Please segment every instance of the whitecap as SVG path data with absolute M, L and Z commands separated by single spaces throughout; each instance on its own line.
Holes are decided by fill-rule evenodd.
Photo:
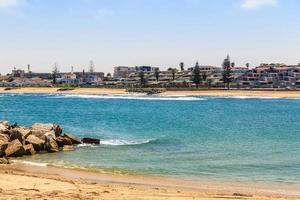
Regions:
M 104 145 L 117 146 L 124 146 L 137 145 L 148 144 L 156 140 L 151 139 L 147 140 L 125 140 L 115 139 L 111 139 L 109 140 L 102 140 L 101 139 L 100 144 Z
M 72 94 L 68 95 L 62 95 L 52 96 L 49 98 L 73 98 L 92 99 L 115 99 L 136 100 L 140 100 L 159 101 L 198 101 L 205 100 L 204 98 L 196 97 L 181 97 L 183 96 L 175 97 L 177 96 L 171 97 L 156 96 L 128 95 L 79 95 Z

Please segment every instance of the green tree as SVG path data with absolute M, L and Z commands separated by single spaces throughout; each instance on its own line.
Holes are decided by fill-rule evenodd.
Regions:
M 185 62 L 182 62 L 179 64 L 181 71 L 184 71 L 185 64 L 183 63 Z
M 226 59 L 225 58 L 222 65 L 223 67 L 223 81 L 225 85 L 226 88 L 227 86 L 227 89 L 230 89 L 230 84 L 232 81 L 232 66 L 233 66 L 235 65 L 230 62 L 230 59 L 229 54 Z
M 198 88 L 201 81 L 201 74 L 200 67 L 198 63 L 199 62 L 197 62 L 194 68 L 193 73 L 193 81 L 196 85 L 197 89 Z
M 141 86 L 145 85 L 146 83 L 146 81 L 144 71 L 140 71 L 139 74 L 140 82 Z
M 159 79 L 160 73 L 159 68 L 155 68 L 154 74 L 157 82 L 159 81 Z
M 56 84 L 57 82 L 57 76 L 59 72 L 58 65 L 59 64 L 55 63 L 52 71 L 52 80 L 53 84 Z
M 247 70 L 248 69 L 249 69 L 250 64 L 248 63 L 246 63 Z

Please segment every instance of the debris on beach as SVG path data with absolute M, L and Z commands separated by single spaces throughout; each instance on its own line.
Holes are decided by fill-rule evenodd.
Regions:
M 23 127 L 16 124 L 13 125 L 6 121 L 0 121 L 0 164 L 9 164 L 8 157 L 20 157 L 26 155 L 33 155 L 37 153 L 53 153 L 61 151 L 71 151 L 75 150 L 74 146 L 80 144 L 84 143 L 91 144 L 100 144 L 100 140 L 93 138 L 83 138 L 82 140 L 77 138 L 71 134 L 67 133 L 63 134 L 63 130 L 59 125 L 53 124 L 47 124 L 37 123 L 33 124 L 31 128 Z

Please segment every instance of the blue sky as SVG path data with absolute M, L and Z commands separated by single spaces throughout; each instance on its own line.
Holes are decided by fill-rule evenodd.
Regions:
M 25 68 L 27 64 L 31 64 L 33 72 L 50 71 L 56 61 L 61 71 L 69 71 L 72 65 L 77 72 L 88 67 L 89 61 L 93 60 L 98 71 L 110 72 L 114 66 L 121 65 L 133 66 L 138 65 L 151 65 L 163 68 L 176 67 L 182 60 L 188 66 L 194 65 L 197 60 L 202 64 L 220 65 L 224 57 L 229 53 L 238 66 L 244 66 L 248 61 L 253 66 L 263 62 L 281 62 L 289 64 L 295 64 L 300 63 L 300 0 L 295 0 L 0 0 L 0 72 L 7 73 L 14 67 Z

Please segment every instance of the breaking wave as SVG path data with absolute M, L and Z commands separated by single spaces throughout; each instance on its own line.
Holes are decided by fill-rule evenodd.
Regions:
M 31 161 L 13 161 L 17 163 L 18 163 L 18 162 L 23 164 L 28 165 L 40 167 L 47 167 L 48 165 L 48 163 L 33 162 Z
M 124 140 L 115 139 L 111 140 L 103 140 L 99 143 L 103 145 L 120 146 L 126 146 L 137 145 L 148 144 L 155 141 L 155 140 L 152 139 L 148 140 L 135 140 L 137 141 L 131 140 Z
M 100 141 L 100 145 L 88 144 L 80 144 L 77 146 L 78 148 L 87 147 L 93 148 L 97 147 L 106 146 L 129 146 L 138 145 L 149 144 L 157 140 L 153 139 L 145 140 L 127 140 L 115 139 L 111 139 L 109 140 L 102 140 Z
M 92 99 L 117 99 L 136 100 L 140 100 L 159 101 L 198 101 L 205 100 L 204 98 L 196 97 L 175 97 L 177 96 L 172 97 L 168 97 L 158 96 L 160 97 L 154 96 L 147 96 L 129 95 L 79 95 L 72 94 L 68 95 L 61 95 L 51 96 L 51 98 L 73 98 Z

